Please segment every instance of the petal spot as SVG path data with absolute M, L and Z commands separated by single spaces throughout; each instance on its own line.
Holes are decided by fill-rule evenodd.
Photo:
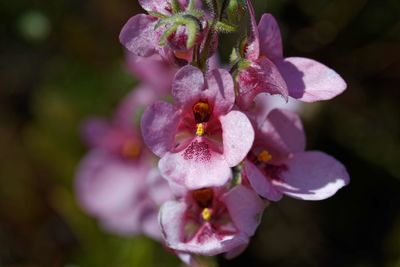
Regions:
M 196 140 L 190 144 L 186 149 L 183 155 L 184 159 L 186 160 L 190 160 L 194 159 L 195 161 L 199 161 L 203 162 L 210 161 L 211 157 L 210 149 L 208 145 L 204 142 L 199 142 Z

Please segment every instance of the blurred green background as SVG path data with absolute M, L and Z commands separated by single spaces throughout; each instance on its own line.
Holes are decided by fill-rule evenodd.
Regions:
M 86 216 L 77 206 L 73 191 L 74 170 L 86 150 L 79 140 L 78 129 L 83 119 L 90 115 L 110 116 L 113 108 L 118 102 L 137 82 L 124 70 L 123 52 L 118 40 L 118 34 L 124 22 L 131 16 L 141 11 L 135 0 L 42 0 L 36 1 L 20 0 L 12 1 L 2 0 L 0 6 L 0 267 L 57 266 L 73 267 L 178 266 L 180 262 L 158 244 L 143 237 L 123 238 L 102 233 L 94 220 Z M 219 266 L 328 267 L 334 266 L 347 267 L 400 267 L 400 0 L 253 0 L 258 17 L 267 10 L 276 16 L 282 28 L 286 55 L 315 58 L 338 71 L 348 83 L 348 91 L 332 101 L 306 106 L 303 114 L 308 140 L 308 148 L 322 150 L 333 155 L 346 165 L 352 179 L 350 184 L 331 199 L 320 202 L 305 202 L 286 198 L 268 209 L 256 236 L 245 253 L 231 262 L 218 258 Z M 222 36 L 224 47 L 231 45 L 235 36 Z M 222 61 L 226 60 L 230 50 L 221 50 Z

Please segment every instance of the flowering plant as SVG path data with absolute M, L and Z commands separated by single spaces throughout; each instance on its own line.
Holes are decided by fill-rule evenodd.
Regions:
M 345 167 L 333 157 L 318 151 L 305 151 L 305 136 L 300 117 L 293 111 L 273 107 L 270 101 L 255 101 L 261 93 L 268 99 L 275 94 L 282 96 L 285 101 L 291 98 L 306 102 L 312 102 L 331 99 L 344 91 L 347 85 L 335 71 L 314 60 L 297 57 L 283 58 L 281 34 L 277 23 L 272 14 L 263 14 L 258 26 L 250 0 L 139 0 L 140 5 L 149 13 L 136 15 L 127 22 L 121 31 L 120 40 L 127 50 L 127 65 L 130 72 L 138 76 L 142 84 L 123 101 L 111 123 L 98 119 L 86 123 L 83 136 L 92 149 L 79 166 L 76 186 L 81 206 L 98 219 L 106 229 L 122 234 L 134 234 L 143 233 L 161 242 L 188 264 L 194 264 L 196 255 L 211 256 L 223 253 L 227 258 L 233 258 L 244 250 L 253 236 L 270 201 L 279 201 L 283 195 L 305 200 L 320 200 L 330 197 L 350 181 Z M 215 59 L 220 33 L 234 33 L 247 13 L 250 19 L 248 35 L 233 49 L 230 69 L 221 68 Z M 173 103 L 162 101 L 172 93 Z M 142 106 L 145 110 L 139 122 L 135 118 L 142 114 Z

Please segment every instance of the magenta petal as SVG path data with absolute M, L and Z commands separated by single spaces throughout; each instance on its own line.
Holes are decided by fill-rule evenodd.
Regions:
M 141 5 L 143 9 L 149 12 L 157 12 L 166 15 L 170 15 L 171 13 L 168 6 L 170 1 L 162 0 L 139 0 L 139 4 Z
M 204 83 L 204 74 L 198 68 L 188 65 L 178 71 L 176 75 L 172 84 L 172 94 L 176 103 L 180 106 L 189 105 L 193 104 L 193 102 L 198 101 L 203 90 L 205 86 Z
M 282 59 L 283 57 L 282 40 L 280 30 L 277 22 L 271 14 L 268 13 L 263 15 L 259 23 L 258 28 L 259 33 L 260 37 L 260 46 L 261 54 L 269 58 L 273 61 Z
M 161 206 L 158 219 L 160 224 L 162 233 L 166 243 L 166 245 L 174 249 L 176 249 L 179 245 L 183 239 L 183 232 L 184 216 L 187 206 L 184 202 L 172 201 L 168 201 Z
M 183 235 L 184 227 L 186 222 L 184 217 L 185 212 L 188 207 L 184 202 L 170 201 L 164 204 L 160 209 L 159 220 L 161 227 L 167 246 L 180 252 L 185 252 L 208 256 L 212 256 L 229 251 L 237 247 L 248 243 L 248 237 L 244 234 L 241 233 L 229 235 L 218 235 L 213 231 L 208 224 L 204 224 L 199 231 L 206 230 L 203 228 L 208 228 L 206 233 L 203 237 L 201 243 L 195 238 L 187 242 L 183 241 Z
M 185 264 L 188 266 L 199 266 L 195 264 L 198 264 L 196 260 L 190 253 L 186 253 L 175 251 L 176 256 Z
M 156 102 L 145 111 L 142 117 L 141 121 L 141 125 L 142 135 L 145 142 L 152 152 L 161 158 L 174 144 L 174 140 L 180 118 L 179 112 L 175 108 L 173 105 L 163 102 Z
M 180 70 L 176 75 L 172 87 L 172 92 L 174 99 L 179 106 L 191 106 L 196 102 L 202 100 L 208 100 L 214 102 L 213 113 L 217 115 L 226 113 L 232 108 L 235 98 L 234 89 L 234 85 L 232 77 L 227 70 L 219 69 L 215 69 L 207 73 L 205 78 L 203 73 L 197 68 L 190 65 L 187 65 Z
M 249 160 L 245 160 L 243 165 L 244 171 L 248 180 L 249 180 L 251 187 L 261 196 L 269 200 L 274 201 L 279 201 L 282 197 L 282 193 L 274 188 L 274 186 L 267 177 L 263 175 L 259 169 L 251 162 Z
M 236 227 L 243 233 L 250 237 L 253 236 L 261 220 L 263 211 L 266 205 L 256 193 L 252 190 L 242 185 L 238 185 L 223 195 L 223 200 Z
M 88 146 L 93 147 L 101 145 L 103 139 L 106 135 L 110 129 L 111 126 L 109 125 L 108 121 L 105 120 L 100 118 L 93 118 L 85 121 L 81 129 L 81 136 L 83 140 Z
M 311 59 L 296 57 L 286 58 L 282 61 L 276 63 L 288 86 L 290 96 L 305 102 L 313 102 L 323 100 L 328 100 L 340 94 L 345 90 L 347 86 L 344 80 L 335 71 L 320 63 Z
M 166 153 L 159 162 L 159 168 L 161 173 L 166 179 L 175 184 L 184 186 L 188 189 L 197 189 L 205 187 L 220 186 L 224 185 L 231 177 L 231 170 L 222 155 L 211 151 L 210 159 L 206 160 L 185 159 L 185 151 L 178 153 Z
M 282 109 L 274 109 L 268 114 L 267 118 L 273 127 L 275 132 L 279 135 L 281 141 L 287 151 L 294 152 L 300 152 L 305 151 L 306 139 L 302 123 L 300 118 L 298 114 L 294 112 L 288 110 Z M 261 128 L 262 133 L 267 133 L 269 130 Z
M 147 236 L 150 237 L 155 240 L 160 241 L 162 240 L 162 235 L 160 226 L 158 222 L 158 207 L 153 206 L 147 208 L 147 213 L 143 215 L 142 214 L 141 224 L 143 233 Z
M 207 61 L 208 69 L 211 70 L 217 69 L 221 67 L 220 61 L 218 53 L 216 53 L 212 55 Z
M 295 198 L 306 200 L 320 200 L 328 198 L 334 195 L 339 189 L 348 184 L 350 179 L 345 167 L 338 161 L 334 158 L 322 152 L 316 151 L 309 152 L 296 153 L 287 161 L 288 171 L 281 173 L 282 181 L 276 181 L 274 184 L 278 190 L 285 194 Z
M 145 57 L 150 56 L 155 53 L 155 47 L 156 43 L 155 38 L 154 27 L 156 23 L 156 18 L 146 15 L 142 14 L 138 14 L 128 20 L 128 21 L 123 27 L 119 36 L 120 41 L 125 47 L 129 51 L 136 55 Z
M 238 85 L 239 87 L 237 101 L 238 106 L 242 109 L 247 110 L 252 106 L 254 98 L 260 93 L 279 94 L 287 101 L 289 93 L 286 83 L 278 69 L 273 62 L 267 58 L 263 57 L 257 61 L 251 64 L 251 66 L 241 71 L 240 72 L 238 78 Z
M 137 119 L 138 113 L 143 111 L 145 107 L 151 104 L 156 100 L 158 96 L 155 92 L 153 88 L 147 85 L 140 85 L 128 94 L 123 100 L 118 107 L 115 113 L 114 118 L 115 123 L 119 125 L 128 129 L 132 128 L 135 124 Z
M 161 175 L 158 169 L 156 167 L 151 170 L 146 178 L 146 186 L 147 184 L 149 198 L 158 206 L 160 206 L 165 202 L 173 198 L 173 194 L 170 187 L 167 182 Z
M 289 157 L 291 153 L 304 151 L 305 145 L 305 136 L 300 118 L 297 114 L 288 110 L 280 109 L 275 109 L 269 113 L 266 120 L 258 122 L 258 127 L 256 128 L 255 147 L 259 147 L 268 151 L 272 155 L 272 159 L 271 163 L 276 164 L 281 164 Z
M 287 102 L 282 98 L 278 95 L 259 94 L 254 100 L 255 105 L 255 109 L 251 112 L 250 116 L 254 116 L 258 124 L 264 121 L 268 114 L 274 109 L 278 108 L 288 110 L 295 112 L 300 112 L 302 108 L 302 102 L 293 98 L 289 98 Z
M 203 91 L 203 96 L 209 99 L 213 99 L 214 103 L 214 108 L 213 113 L 217 115 L 221 114 L 225 114 L 232 109 L 233 105 L 234 105 L 235 99 L 234 84 L 233 79 L 229 72 L 223 69 L 214 69 L 206 74 L 207 90 Z
M 232 167 L 240 163 L 244 159 L 251 148 L 253 144 L 254 138 L 254 131 L 252 126 L 249 120 L 243 112 L 237 111 L 232 111 L 227 114 L 220 117 L 220 120 L 223 132 L 223 151 L 225 159 L 230 167 Z
M 248 44 L 246 54 L 246 59 L 253 61 L 257 60 L 259 58 L 260 52 L 260 45 L 259 34 L 255 16 L 254 8 L 253 7 L 250 0 L 247 0 L 247 5 L 249 12 L 251 25 L 249 26 L 251 27 L 249 36 L 248 40 Z
M 128 236 L 136 235 L 142 232 L 142 224 L 140 221 L 140 217 L 143 210 L 147 208 L 142 204 L 146 203 L 141 203 L 136 201 L 135 205 L 132 205 L 123 210 L 114 213 L 114 214 L 104 217 L 100 218 L 100 223 L 103 228 L 109 232 L 110 232 L 125 236 L 130 235 Z M 160 232 L 158 235 L 160 236 Z
M 124 210 L 131 205 L 132 201 L 134 201 L 144 189 L 145 183 L 138 182 L 143 177 L 147 175 L 148 170 L 146 166 L 138 165 L 134 165 L 118 159 L 107 153 L 100 150 L 93 150 L 84 158 L 78 168 L 76 180 L 76 188 L 79 201 L 82 207 L 89 213 L 95 216 L 107 217 Z
M 151 91 L 156 92 L 161 96 L 157 97 L 163 96 L 170 93 L 172 81 L 176 72 L 179 69 L 174 65 L 169 63 L 164 59 L 158 53 L 148 57 L 142 57 L 134 55 L 133 53 L 127 52 L 126 55 L 126 67 L 130 74 L 131 74 L 147 85 Z M 162 51 L 158 51 L 159 53 Z
M 240 245 L 237 247 L 231 250 L 226 253 L 225 253 L 224 257 L 228 260 L 230 260 L 238 256 L 245 251 L 248 246 L 248 242 L 247 244 Z

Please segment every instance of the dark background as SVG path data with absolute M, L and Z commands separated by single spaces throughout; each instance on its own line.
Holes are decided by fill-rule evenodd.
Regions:
M 125 72 L 123 53 L 118 37 L 121 27 L 129 17 L 141 11 L 136 1 L 130 0 L 26 0 L 8 1 L 0 1 L 0 266 L 11 267 L 21 266 L 110 267 L 139 266 L 178 266 L 179 262 L 158 244 L 143 237 L 123 238 L 102 233 L 94 220 L 86 216 L 77 206 L 72 188 L 75 167 L 86 150 L 79 140 L 78 129 L 83 119 L 90 115 L 110 116 L 113 108 L 118 102 L 137 82 Z M 306 202 L 287 198 L 267 209 L 261 225 L 248 250 L 233 261 L 218 260 L 221 266 L 258 266 L 291 267 L 303 266 L 400 267 L 400 12 L 400 2 L 396 0 L 267 0 L 253 0 L 258 17 L 267 10 L 275 15 L 282 29 L 286 56 L 302 56 L 316 59 L 335 69 L 348 83 L 348 91 L 331 101 L 306 106 L 302 114 L 308 139 L 308 148 L 322 150 L 341 160 L 347 167 L 352 179 L 350 185 L 339 192 L 333 198 L 319 202 Z M 223 47 L 228 47 L 237 36 L 221 36 Z M 222 61 L 226 60 L 230 50 L 222 50 Z

